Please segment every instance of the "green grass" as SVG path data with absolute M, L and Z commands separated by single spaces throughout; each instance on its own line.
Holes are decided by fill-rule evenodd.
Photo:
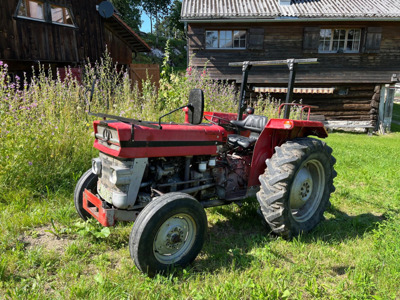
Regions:
M 72 202 L 72 191 L 39 196 L 33 191 L 15 188 L 2 197 L 0 204 L 0 220 L 2 230 L 0 234 L 0 296 L 13 299 L 27 298 L 32 299 L 166 299 L 234 299 L 243 298 L 298 299 L 311 298 L 394 299 L 400 297 L 398 286 L 400 279 L 400 182 L 398 171 L 400 160 L 396 153 L 400 146 L 400 133 L 369 137 L 364 134 L 333 133 L 327 140 L 337 159 L 336 169 L 339 174 L 335 181 L 336 191 L 331 197 L 332 207 L 325 213 L 326 219 L 313 232 L 289 241 L 270 235 L 261 224 L 257 216 L 255 200 L 250 200 L 241 208 L 231 206 L 208 209 L 209 228 L 205 246 L 195 262 L 185 270 L 177 270 L 172 276 L 149 279 L 136 269 L 129 255 L 128 240 L 131 224 L 121 224 L 111 230 L 110 236 L 100 239 L 88 234 L 80 236 L 79 221 Z M 101 226 L 92 223 L 91 231 L 101 231 Z M 62 249 L 54 248 L 59 242 L 63 245 Z M 55 229 L 51 224 L 51 220 L 55 220 Z

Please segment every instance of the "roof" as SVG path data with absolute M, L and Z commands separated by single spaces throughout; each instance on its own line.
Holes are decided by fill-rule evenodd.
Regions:
M 121 38 L 128 44 L 132 51 L 137 52 L 150 52 L 151 50 L 148 44 L 123 21 L 115 12 L 111 18 L 105 20 L 105 23 Z
M 279 0 L 183 0 L 181 15 L 181 21 L 220 19 L 286 19 L 290 18 L 307 19 L 313 18 L 334 19 L 396 19 L 400 18 L 400 0 L 292 0 L 290 5 L 281 5 Z

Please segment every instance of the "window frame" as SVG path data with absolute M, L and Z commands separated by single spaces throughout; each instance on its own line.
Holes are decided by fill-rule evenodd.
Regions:
M 16 11 L 16 17 L 19 18 L 27 19 L 42 22 L 46 22 L 46 5 L 45 1 L 39 0 L 20 0 L 18 3 L 18 5 Z M 37 18 L 29 16 L 30 12 L 30 7 L 29 2 L 41 3 L 43 6 L 43 18 Z M 27 15 L 26 16 L 22 15 L 19 15 L 20 7 L 21 9 L 22 4 L 25 4 L 26 13 Z
M 67 7 L 49 3 L 51 15 L 51 22 L 55 24 L 65 25 L 74 26 L 74 21 L 72 17 L 71 10 Z M 57 8 L 62 10 L 63 20 L 65 22 L 58 22 L 53 20 L 53 14 L 52 12 L 53 8 L 56 9 L 58 9 Z M 69 17 L 71 20 L 72 24 L 66 23 L 65 24 L 66 16 L 69 15 Z
M 247 37 L 248 31 L 245 29 L 213 29 L 215 30 L 208 29 L 210 30 L 205 30 L 205 49 L 210 50 L 246 50 L 247 48 L 247 42 L 248 38 Z M 216 41 L 217 47 L 208 47 L 207 37 L 209 32 L 217 32 L 217 39 Z M 225 39 L 221 39 L 221 32 L 230 32 L 231 38 L 231 47 L 220 47 L 221 43 L 222 40 L 226 46 L 228 42 L 229 44 L 229 39 L 223 38 Z M 239 43 L 239 46 L 243 40 L 241 37 L 244 37 L 244 47 L 239 47 L 234 47 L 235 44 L 235 32 L 242 32 L 244 33 L 242 35 L 239 33 L 238 39 L 236 39 Z M 225 33 L 224 36 L 226 37 Z
M 15 19 L 27 20 L 32 21 L 46 23 L 54 25 L 69 27 L 74 28 L 78 28 L 76 24 L 75 19 L 73 15 L 72 8 L 69 6 L 64 6 L 56 4 L 47 0 L 19 0 L 16 9 L 14 16 Z M 28 16 L 20 15 L 19 14 L 20 9 L 23 2 L 27 8 L 29 2 L 43 3 L 43 19 L 36 18 Z M 53 6 L 63 9 L 63 17 L 66 11 L 68 11 L 72 24 L 64 23 L 57 22 L 52 20 L 51 8 Z M 28 15 L 28 10 L 27 13 Z
M 318 42 L 318 47 L 317 49 L 319 54 L 357 54 L 361 53 L 362 45 L 362 37 L 363 29 L 355 27 L 354 28 L 332 27 L 328 28 L 324 27 L 319 29 L 320 34 Z M 322 37 L 322 31 L 329 30 L 332 32 L 329 38 L 329 50 L 320 50 L 321 43 L 325 43 L 327 41 L 327 37 Z M 358 50 L 346 50 L 348 43 L 351 40 L 354 44 L 354 42 L 358 42 Z M 359 32 L 358 39 L 349 39 L 349 32 L 352 30 Z M 339 45 L 337 50 L 332 50 L 334 42 L 340 43 L 342 40 L 344 43 L 343 49 L 341 52 Z M 337 39 L 334 38 L 334 34 L 335 30 L 339 30 L 339 38 Z M 340 31 L 345 31 L 344 41 L 340 36 Z

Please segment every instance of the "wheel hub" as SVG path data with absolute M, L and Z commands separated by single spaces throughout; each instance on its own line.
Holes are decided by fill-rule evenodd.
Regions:
M 293 218 L 298 222 L 305 222 L 312 217 L 318 208 L 322 198 L 325 187 L 325 172 L 323 166 L 320 161 L 312 159 L 303 164 L 295 176 L 291 189 L 289 197 L 291 213 Z
M 176 260 L 186 253 L 186 252 L 191 246 L 194 240 L 194 223 L 192 219 L 187 215 L 181 214 L 170 218 L 163 223 L 155 237 L 153 250 L 156 257 L 160 262 L 168 262 Z
M 308 169 L 304 166 L 298 173 L 293 183 L 292 190 L 290 196 L 291 196 L 290 200 L 291 208 L 299 208 L 303 206 L 309 199 L 312 193 L 313 182 L 311 174 Z

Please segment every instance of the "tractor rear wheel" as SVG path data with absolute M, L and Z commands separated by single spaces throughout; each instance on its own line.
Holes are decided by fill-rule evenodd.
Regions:
M 84 173 L 78 181 L 75 188 L 74 195 L 74 202 L 76 210 L 81 218 L 86 221 L 88 219 L 92 217 L 83 207 L 83 193 L 85 189 L 89 190 L 94 194 L 98 193 L 97 192 L 97 186 L 98 176 L 92 172 L 92 169 L 90 169 Z
M 201 250 L 204 242 L 207 226 L 207 218 L 203 207 L 195 198 L 187 194 L 174 192 L 163 195 L 154 199 L 142 210 L 134 224 L 130 235 L 129 242 L 130 254 L 139 270 L 152 276 L 158 273 L 166 272 L 174 266 L 184 267 L 193 261 Z
M 291 238 L 301 233 L 310 231 L 322 220 L 325 209 L 330 205 L 329 199 L 331 194 L 335 189 L 333 183 L 336 173 L 333 167 L 336 161 L 332 155 L 332 149 L 323 142 L 319 140 L 311 138 L 298 138 L 287 142 L 275 148 L 275 153 L 271 158 L 266 161 L 267 167 L 265 173 L 259 176 L 261 185 L 260 190 L 257 194 L 257 198 L 260 204 L 263 216 L 273 232 L 286 238 Z

